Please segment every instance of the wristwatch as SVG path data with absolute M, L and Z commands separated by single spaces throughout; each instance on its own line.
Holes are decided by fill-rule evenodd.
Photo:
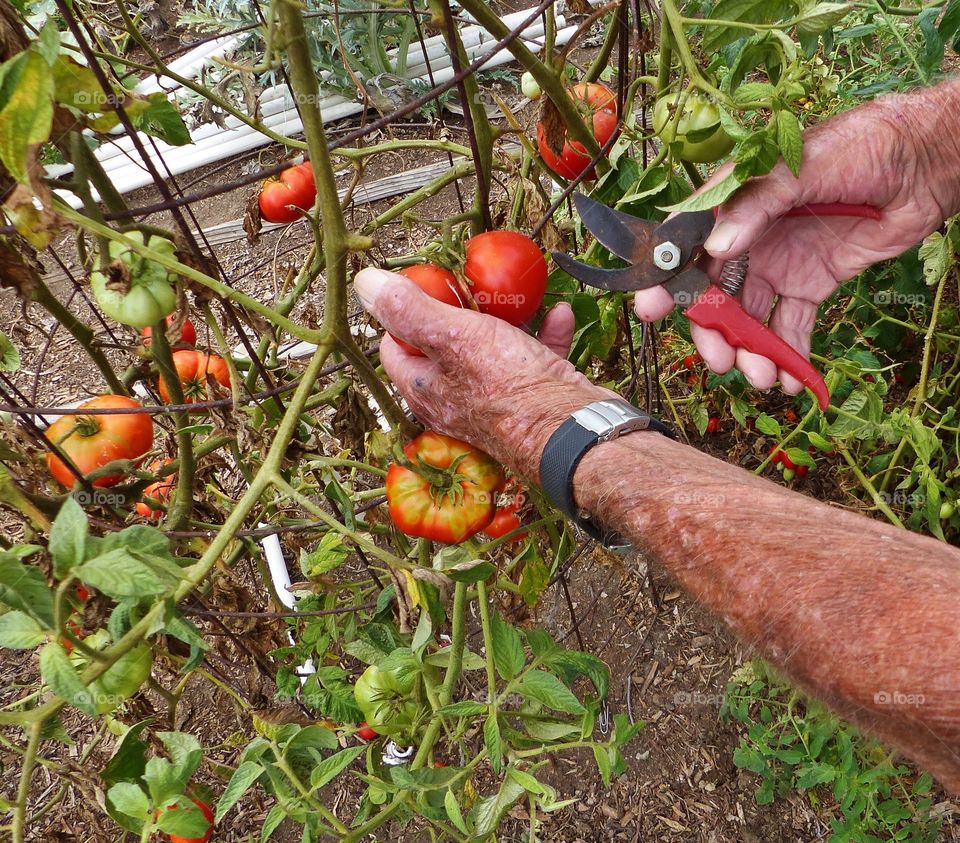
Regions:
M 548 499 L 585 533 L 611 547 L 623 547 L 627 544 L 617 534 L 605 529 L 590 518 L 589 514 L 578 510 L 574 499 L 573 480 L 576 468 L 586 452 L 599 443 L 610 441 L 633 431 L 652 430 L 675 439 L 673 430 L 660 421 L 621 399 L 609 399 L 592 403 L 576 411 L 556 429 L 548 441 L 542 453 L 540 464 L 540 477 L 542 488 Z

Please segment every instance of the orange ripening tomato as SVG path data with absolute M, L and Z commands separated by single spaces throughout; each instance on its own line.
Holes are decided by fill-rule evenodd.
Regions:
M 593 136 L 601 147 L 605 146 L 617 130 L 617 112 L 616 97 L 610 89 L 600 83 L 582 83 L 574 86 L 571 91 L 574 102 L 592 127 Z M 537 140 L 539 153 L 545 164 L 556 174 L 566 179 L 575 179 L 585 172 L 590 165 L 591 157 L 580 142 L 567 138 L 559 154 L 554 152 L 547 141 L 546 130 L 543 123 L 537 123 Z M 585 178 L 592 179 L 594 175 L 592 168 Z
M 410 266 L 401 270 L 400 274 L 415 282 L 420 289 L 433 298 L 446 304 L 456 307 L 464 308 L 464 301 L 461 292 L 459 283 L 455 275 L 449 270 L 434 264 L 427 263 Z M 393 338 L 409 355 L 424 356 L 420 350 L 394 337 Z
M 196 346 L 197 336 L 195 328 L 191 321 L 187 318 L 182 325 L 180 340 L 176 344 L 191 347 Z M 144 346 L 149 346 L 151 342 L 152 332 L 152 326 L 146 326 L 141 331 L 141 335 Z M 174 314 L 170 314 L 166 319 L 167 326 L 173 322 Z
M 269 222 L 278 223 L 287 223 L 294 222 L 313 206 L 316 196 L 316 188 L 312 168 L 308 161 L 284 170 L 278 176 L 267 179 L 262 184 L 258 200 L 258 204 L 261 216 Z
M 207 382 L 208 375 L 228 390 L 231 384 L 229 369 L 225 360 L 219 356 L 191 350 L 176 351 L 172 356 L 174 366 L 181 383 L 184 394 L 184 400 L 187 404 L 206 400 L 208 395 Z M 161 376 L 159 386 L 160 396 L 165 403 L 171 403 L 171 399 L 163 378 Z
M 199 808 L 208 823 L 207 831 L 201 837 L 196 837 L 188 838 L 173 834 L 168 835 L 170 843 L 207 843 L 210 839 L 212 835 L 214 827 L 214 814 L 209 805 L 199 799 L 192 799 L 193 803 Z M 175 804 L 168 807 L 168 810 L 177 810 L 177 805 Z
M 143 496 L 157 501 L 164 502 L 168 499 L 175 484 L 175 475 L 171 474 L 149 485 L 144 489 Z M 135 508 L 137 513 L 143 517 L 153 519 L 159 519 L 164 515 L 162 510 L 152 508 L 146 501 L 138 501 Z M 167 458 L 152 462 L 148 468 L 152 471 L 156 471 L 174 460 Z
M 411 469 L 394 462 L 389 467 L 386 482 L 388 508 L 393 523 L 405 534 L 450 544 L 460 543 L 487 526 L 494 517 L 496 496 L 505 479 L 501 467 L 488 455 L 464 442 L 438 433 L 425 432 L 409 443 L 404 451 L 411 464 Z
M 147 413 L 129 413 L 109 415 L 83 415 L 82 410 L 99 409 L 131 409 L 142 408 L 138 401 L 124 396 L 108 394 L 97 397 L 80 405 L 74 413 L 64 415 L 47 429 L 46 435 L 73 463 L 84 476 L 115 460 L 135 460 L 149 450 L 153 443 L 153 422 Z M 48 469 L 53 477 L 64 486 L 72 488 L 76 479 L 64 461 L 51 451 L 46 456 Z M 104 487 L 114 485 L 122 479 L 122 474 L 100 477 L 93 481 L 94 486 Z

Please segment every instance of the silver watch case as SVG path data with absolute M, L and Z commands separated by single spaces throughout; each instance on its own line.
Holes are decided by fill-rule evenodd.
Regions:
M 618 399 L 608 399 L 592 403 L 572 413 L 572 416 L 580 426 L 590 431 L 598 436 L 598 442 L 608 442 L 630 432 L 649 429 L 650 423 L 649 415 L 641 413 L 625 401 Z

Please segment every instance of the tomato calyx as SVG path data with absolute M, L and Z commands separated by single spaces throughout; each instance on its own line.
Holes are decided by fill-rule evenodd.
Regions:
M 407 468 L 426 480 L 429 485 L 429 493 L 433 501 L 439 505 L 448 500 L 455 505 L 459 505 L 465 497 L 464 483 L 470 482 L 470 477 L 457 471 L 459 466 L 468 455 L 463 453 L 455 458 L 449 467 L 439 468 L 428 463 L 419 454 L 414 462 L 405 457 L 398 461 Z

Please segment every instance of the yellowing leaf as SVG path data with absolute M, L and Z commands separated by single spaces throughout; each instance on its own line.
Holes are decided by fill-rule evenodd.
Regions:
M 22 70 L 8 99 L 0 114 L 0 160 L 15 179 L 23 184 L 29 182 L 31 148 L 47 140 L 51 130 L 53 111 L 53 73 L 50 66 L 39 52 L 29 51 L 23 65 Z

